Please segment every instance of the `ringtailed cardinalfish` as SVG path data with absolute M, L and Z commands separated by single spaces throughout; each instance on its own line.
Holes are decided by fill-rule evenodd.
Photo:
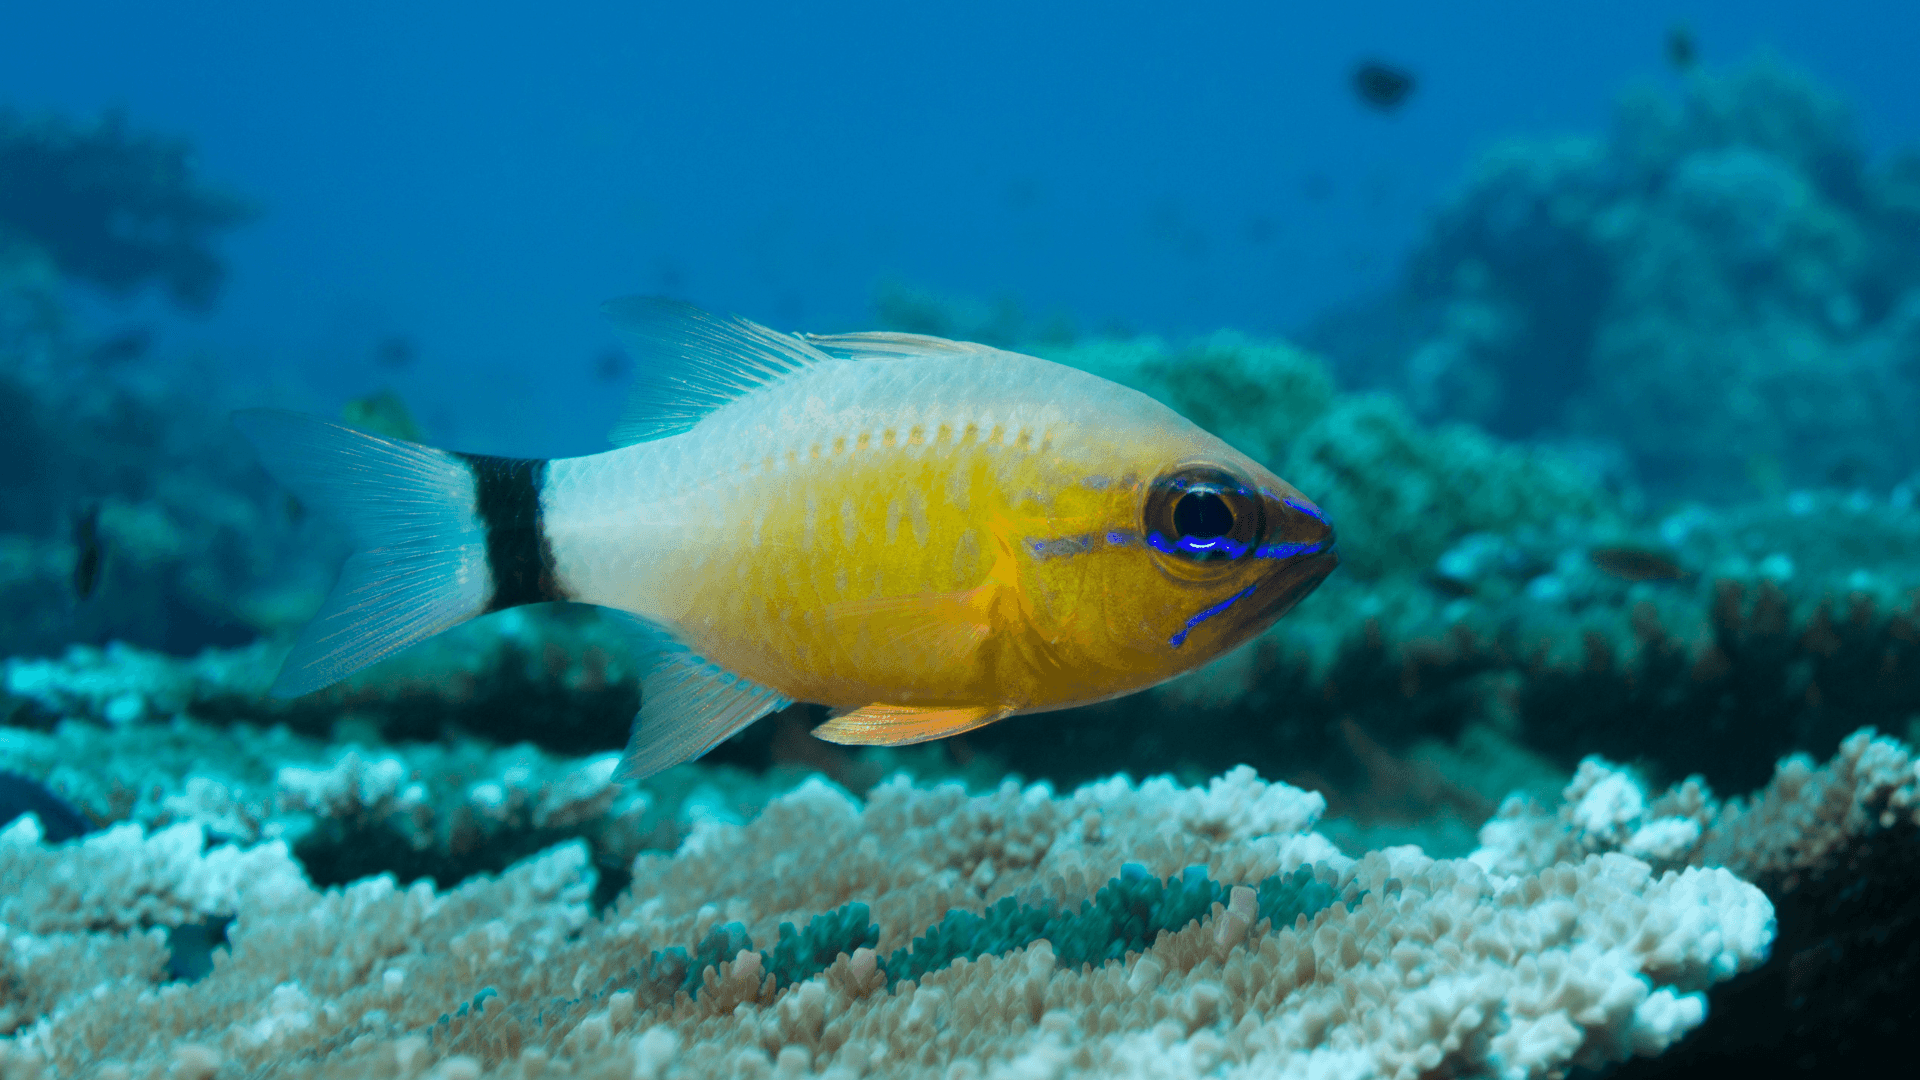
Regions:
M 911 334 L 790 335 L 665 299 L 628 298 L 604 306 L 636 359 L 634 398 L 608 452 L 563 460 L 515 459 L 444 451 L 297 414 L 252 409 L 235 415 L 269 470 L 308 504 L 340 515 L 357 543 L 321 613 L 300 634 L 272 689 L 280 697 L 314 692 L 395 651 L 479 615 L 541 601 L 595 603 L 633 616 L 656 653 L 618 776 L 635 780 L 698 756 L 760 717 L 795 702 L 825 703 L 834 713 L 813 734 L 840 744 L 903 745 L 965 732 L 1007 717 L 1104 701 L 1147 688 L 1208 662 L 1261 633 L 1335 569 L 1334 532 L 1315 504 L 1267 469 L 1146 395 L 1068 366 L 985 346 Z

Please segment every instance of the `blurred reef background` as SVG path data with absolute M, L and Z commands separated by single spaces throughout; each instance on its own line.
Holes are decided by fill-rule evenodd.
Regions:
M 1805 74 L 1773 56 L 1693 79 L 1678 96 L 1644 85 L 1622 95 L 1606 135 L 1508 141 L 1488 151 L 1413 253 L 1401 288 L 1325 318 L 1301 337 L 1363 383 L 1395 390 L 1422 419 L 1463 419 L 1503 437 L 1598 440 L 1624 451 L 1640 475 L 1664 494 L 1711 496 L 1753 488 L 1766 495 L 1807 486 L 1888 488 L 1908 477 L 1915 465 L 1916 282 L 1920 282 L 1920 155 L 1911 150 L 1870 162 L 1845 105 Z
M 144 324 L 215 306 L 230 275 L 222 250 L 261 210 L 205 176 L 190 144 L 130 121 L 0 112 L 0 749 L 0 1076 L 485 1075 L 1205 1075 L 1244 1065 L 1252 1075 L 1770 1075 L 1868 1064 L 1907 1045 L 1920 1005 L 1920 384 L 1920 149 L 1872 153 L 1839 95 L 1780 55 L 1697 65 L 1689 44 L 1682 72 L 1623 90 L 1603 131 L 1498 141 L 1430 215 L 1396 279 L 1275 333 L 1268 327 L 1160 334 L 882 279 L 865 323 L 1025 350 L 1142 389 L 1262 461 L 1321 504 L 1341 531 L 1342 569 L 1269 634 L 1205 670 L 1137 696 L 902 750 L 851 751 L 810 738 L 821 711 L 797 705 L 640 786 L 610 781 L 639 697 L 640 657 L 621 626 L 585 608 L 520 608 L 461 627 L 316 694 L 284 702 L 264 695 L 292 634 L 317 607 L 346 548 L 338 532 L 268 482 L 226 421 L 227 409 L 271 397 L 409 438 L 443 434 L 407 407 L 419 350 L 402 330 L 384 331 L 346 404 L 192 351 L 162 354 Z M 624 379 L 617 352 L 582 378 Z

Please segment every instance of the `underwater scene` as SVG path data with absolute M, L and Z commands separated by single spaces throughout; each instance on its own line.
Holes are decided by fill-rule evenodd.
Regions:
M 8 15 L 0 71 L 0 1080 L 342 1078 L 1605 1078 L 1911 1073 L 1920 1009 L 1920 98 L 1910 57 L 1920 13 L 1895 4 L 1281 5 L 706 5 L 147 5 L 81 0 Z

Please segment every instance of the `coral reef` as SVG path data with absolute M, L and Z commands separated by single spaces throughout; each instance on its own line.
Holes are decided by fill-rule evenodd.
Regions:
M 130 330 L 97 341 L 72 317 L 61 295 L 67 282 L 85 282 L 116 293 L 159 283 L 183 306 L 205 309 L 216 297 L 223 272 L 213 241 L 251 215 L 243 201 L 200 180 L 187 142 L 139 132 L 114 113 L 86 126 L 55 117 L 26 118 L 0 109 L 0 451 L 12 465 L 0 479 L 0 603 L 10 616 L 0 628 L 0 655 L 52 653 L 75 641 L 102 644 L 117 639 L 185 653 L 213 643 L 235 645 L 302 620 L 319 603 L 338 545 L 324 523 L 305 522 L 260 472 L 202 385 L 190 390 L 124 363 L 147 349 L 146 331 Z
M 340 884 L 378 873 L 393 873 L 405 884 L 427 876 L 450 885 L 478 873 L 498 872 L 517 859 L 570 838 L 586 841 L 608 896 L 625 886 L 630 861 L 642 850 L 673 849 L 704 821 L 739 824 L 806 773 L 792 766 L 759 773 L 726 766 L 671 773 L 640 789 L 611 782 L 617 752 L 563 757 L 523 744 L 503 746 L 470 738 L 429 743 L 341 743 L 297 735 L 284 727 L 216 726 L 184 718 L 107 727 L 71 720 L 47 732 L 0 728 L 0 763 L 22 775 L 45 781 L 76 805 L 84 821 L 133 824 L 155 831 L 189 824 L 227 843 L 285 842 L 318 885 Z
M 197 176 L 190 143 L 135 130 L 120 113 L 109 113 L 87 126 L 54 115 L 29 119 L 0 109 L 0 243 L 21 238 L 44 250 L 63 274 L 120 293 L 154 282 L 161 283 L 176 302 L 193 310 L 211 308 L 224 277 L 225 268 L 211 246 L 216 235 L 253 217 L 252 208 L 235 195 L 209 186 Z
M 114 372 L 82 342 L 60 298 L 60 275 L 38 249 L 0 237 L 0 452 L 13 464 L 0 479 L 0 603 L 10 615 L 0 627 L 0 655 L 49 654 L 77 641 L 101 644 L 117 639 L 184 653 L 212 644 L 235 645 L 300 622 L 316 607 L 331 576 L 330 558 L 343 549 L 327 523 L 304 520 L 263 474 L 208 395 Z M 98 559 L 92 589 L 76 589 L 75 566 L 83 558 Z M 76 519 L 96 523 L 89 537 L 75 527 Z
M 1713 994 L 1714 1025 L 1657 1062 L 1639 1062 L 1621 1072 L 1625 1076 L 1698 1075 L 1704 1070 L 1752 1074 L 1889 1055 L 1920 1015 L 1911 988 L 1920 971 L 1920 763 L 1902 743 L 1864 729 L 1845 738 L 1833 760 L 1821 767 L 1799 753 L 1781 760 L 1769 785 L 1751 797 L 1720 802 L 1697 776 L 1656 795 L 1632 772 L 1593 757 L 1584 761 L 1553 812 L 1524 797 L 1511 798 L 1483 829 L 1472 862 L 1512 873 L 1544 862 L 1616 851 L 1637 852 L 1658 867 L 1722 865 L 1765 888 L 1777 911 L 1778 935 L 1772 960 Z
M 9 1035 L 0 1041 L 0 1070 L 11 1078 L 93 1071 L 125 1076 L 242 1074 L 266 1066 L 316 1076 L 435 1070 L 433 1076 L 622 1075 L 986 1075 L 999 1068 L 1050 1075 L 1184 1075 L 1231 1066 L 1296 1075 L 1425 1073 L 1542 1076 L 1661 1051 L 1703 1021 L 1704 989 L 1762 961 L 1773 930 L 1769 902 L 1724 870 L 1690 868 L 1656 876 L 1644 862 L 1614 852 L 1508 878 L 1405 848 L 1350 860 L 1311 830 L 1320 799 L 1239 770 L 1202 788 L 1115 779 L 1062 796 L 1009 784 L 987 794 L 889 781 L 862 802 L 817 778 L 798 785 L 745 825 L 707 822 L 669 853 L 636 858 L 631 891 L 598 917 L 590 909 L 593 875 L 584 845 L 572 841 L 450 890 L 378 877 L 322 892 L 309 886 L 284 842 L 209 847 L 200 825 L 123 826 L 53 849 L 26 823 L 0 833 L 0 875 L 39 884 L 3 902 Z M 1005 911 L 1005 900 L 1050 912 L 1091 897 L 1080 910 L 1084 945 L 1012 935 L 966 958 L 936 940 L 950 913 Z M 235 916 L 208 974 L 195 982 L 163 981 L 163 929 L 219 913 Z M 1277 890 L 1250 885 L 1275 876 L 1342 902 L 1278 903 Z M 938 956 L 891 979 L 882 951 Z M 1138 905 L 1181 900 L 1132 928 Z M 1142 865 L 1096 890 L 1126 860 Z
M 1462 844 L 1511 787 L 1555 791 L 1581 757 L 1594 752 L 1639 762 L 1663 782 L 1698 772 L 1726 791 L 1760 785 L 1784 753 L 1831 754 L 1844 734 L 1866 724 L 1901 732 L 1920 707 L 1915 596 L 1920 570 L 1901 562 L 1920 526 L 1912 507 L 1809 498 L 1731 512 L 1687 507 L 1638 532 L 1523 531 L 1471 535 L 1441 555 L 1426 578 L 1403 575 L 1367 586 L 1338 578 L 1270 634 L 1219 665 L 1150 693 L 1072 712 L 1021 718 L 914 752 L 941 770 L 963 760 L 980 784 L 1007 770 L 1067 787 L 1116 772 L 1172 772 L 1192 782 L 1242 763 L 1327 793 L 1341 815 L 1453 822 Z M 482 738 L 503 746 L 530 739 L 545 753 L 568 755 L 619 749 L 638 702 L 636 643 L 622 628 L 579 608 L 504 612 L 412 649 L 330 690 L 288 702 L 263 697 L 281 648 L 266 643 L 179 660 L 125 647 L 72 649 L 64 658 L 5 660 L 0 709 L 15 726 L 52 730 L 65 718 L 111 728 L 180 714 L 234 727 L 283 724 L 304 737 L 361 743 Z M 826 746 L 804 735 L 819 714 L 799 706 L 717 748 L 707 760 L 758 772 L 781 764 L 821 770 L 858 793 L 898 762 Z M 1591 562 L 1595 539 L 1658 545 L 1686 574 L 1680 580 L 1626 581 Z
M 1677 97 L 1646 85 L 1623 95 L 1608 135 L 1507 142 L 1487 153 L 1412 257 L 1400 292 L 1325 321 L 1305 336 L 1357 377 L 1400 390 L 1423 418 L 1471 419 L 1506 437 L 1574 435 L 1622 444 L 1648 483 L 1670 491 L 1721 492 L 1819 484 L 1891 486 L 1920 464 L 1920 442 L 1909 419 L 1920 405 L 1920 172 L 1911 153 L 1869 168 L 1845 107 L 1808 77 L 1775 58 L 1764 56 L 1724 71 L 1690 73 Z

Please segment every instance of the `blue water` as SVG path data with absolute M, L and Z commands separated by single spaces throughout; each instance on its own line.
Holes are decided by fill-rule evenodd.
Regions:
M 885 281 L 1017 303 L 1036 320 L 1064 315 L 1081 329 L 1290 331 L 1328 307 L 1389 285 L 1432 210 L 1484 148 L 1504 136 L 1602 129 L 1615 93 L 1634 78 L 1672 82 L 1662 43 L 1675 22 L 1691 27 L 1704 64 L 1725 63 L 1772 46 L 1853 104 L 1870 151 L 1920 140 L 1920 100 L 1910 74 L 1920 10 L 1901 4 L 1742 3 L 1218 5 L 974 3 L 932 13 L 901 5 L 575 4 L 537 14 L 519 5 L 345 2 L 322 5 L 69 3 L 10 6 L 0 44 L 0 104 L 83 116 L 122 106 L 135 126 L 191 137 L 206 177 L 256 200 L 265 215 L 230 238 L 231 283 L 211 317 L 184 318 L 156 300 L 105 303 L 102 321 L 161 325 L 160 357 L 212 356 L 244 397 L 332 412 L 344 398 L 394 384 L 437 440 L 480 451 L 559 455 L 600 449 L 619 400 L 592 372 L 612 340 L 595 311 L 605 297 L 663 292 L 795 330 L 869 327 L 875 287 Z M 1348 89 L 1348 70 L 1370 56 L 1410 68 L 1419 87 L 1394 116 L 1366 110 Z M 378 343 L 399 334 L 416 342 L 419 362 L 395 373 L 376 364 Z
M 1870 730 L 1920 743 L 1920 17 L 1913 3 L 1577 3 L 754 5 L 52 2 L 0 10 L 0 826 L 31 811 L 53 841 L 113 825 L 197 822 L 223 843 L 286 839 L 309 880 L 329 887 L 383 872 L 448 888 L 572 837 L 593 850 L 595 904 L 638 893 L 635 857 L 750 817 L 810 769 L 861 795 L 895 768 L 990 789 L 1013 777 L 1065 790 L 1122 772 L 1199 784 L 1241 765 L 1324 796 L 1323 835 L 1353 854 L 1415 842 L 1436 858 L 1466 855 L 1510 792 L 1555 804 L 1590 753 L 1640 769 L 1649 794 L 1696 776 L 1723 799 L 1761 790 L 1786 754 L 1859 753 Z M 1141 557 L 1310 560 L 1277 587 L 1199 584 L 1140 640 L 1198 662 L 1238 622 L 1305 598 L 1274 630 L 1193 678 L 1083 708 L 1016 717 L 907 750 L 853 751 L 808 737 L 826 707 L 793 702 L 623 801 L 543 820 L 552 793 L 610 769 L 643 702 L 648 645 L 579 604 L 483 616 L 323 691 L 280 700 L 265 690 L 349 552 L 328 497 L 413 490 L 406 515 L 358 507 L 386 553 L 350 565 L 396 625 L 434 599 L 405 589 L 476 581 L 419 522 L 486 523 L 491 607 L 566 595 L 539 530 L 541 458 L 602 451 L 634 371 L 599 307 L 627 295 L 663 295 L 792 331 L 921 330 L 1026 350 L 1152 394 L 1295 484 L 1313 532 L 1211 507 L 1019 536 L 1034 560 L 1131 545 Z M 1736 849 L 1778 913 L 1773 961 L 1713 995 L 1708 1029 L 1632 1076 L 1853 1064 L 1912 1032 L 1920 950 L 1920 827 L 1845 795 L 1813 783 L 1808 805 L 1727 826 L 1803 831 Z M 334 483 L 277 454 L 343 440 L 328 427 L 264 446 L 296 491 L 273 484 L 228 417 L 252 406 L 278 407 L 514 462 L 478 469 L 472 508 L 357 462 Z M 144 210 L 205 184 L 258 211 L 210 238 L 225 276 L 195 311 L 193 257 L 113 293 Z M 1198 866 L 1176 879 L 1127 864 L 1080 922 L 1087 957 L 1140 946 L 1228 894 Z M 784 986 L 876 937 L 862 896 L 837 897 L 764 957 Z M 986 917 L 956 910 L 926 927 L 939 963 L 1073 924 L 1008 896 Z M 235 911 L 169 925 L 170 978 L 202 979 Z M 1327 869 L 1261 883 L 1259 908 L 1282 923 L 1343 896 Z M 1638 849 L 1640 809 L 1603 822 L 1581 795 L 1577 839 L 1681 865 L 1721 855 Z M 689 986 L 752 940 L 731 920 L 665 953 Z M 687 653 L 674 660 L 739 710 L 785 697 Z M 1412 95 L 1389 109 L 1355 91 L 1362 62 L 1409 72 Z M 193 147 L 189 183 L 151 179 L 148 133 Z M 362 654 L 307 645 L 309 682 Z M 653 716 L 703 695 L 654 683 Z M 1305 596 L 1333 560 L 1310 550 L 1337 523 L 1339 569 Z M 0 1000 L 0 1046 L 31 1014 Z M 57 995 L 29 992 L 30 1007 L 66 1016 Z M 362 793 L 319 807 L 335 779 Z

